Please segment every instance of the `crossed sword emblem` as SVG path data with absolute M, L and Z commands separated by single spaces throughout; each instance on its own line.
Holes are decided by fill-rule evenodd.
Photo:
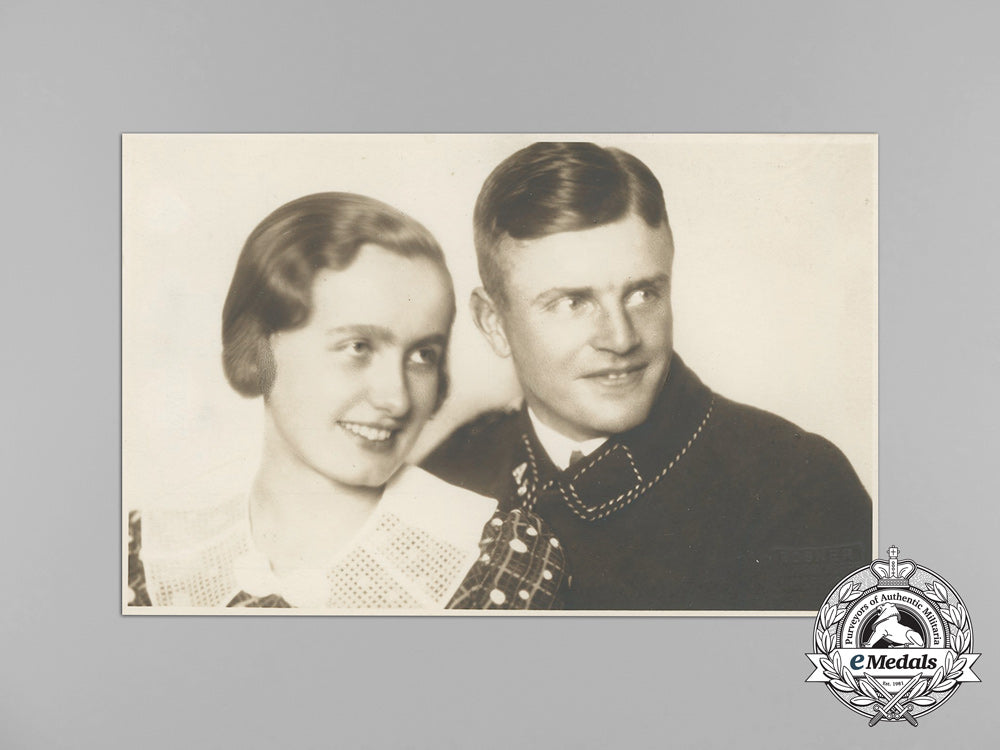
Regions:
M 884 718 L 892 720 L 901 716 L 914 727 L 919 724 L 910 711 L 909 707 L 905 706 L 902 709 L 898 707 L 914 685 L 918 682 L 922 675 L 918 673 L 900 690 L 893 695 L 888 692 L 879 682 L 868 675 L 864 675 L 865 682 L 881 695 L 886 702 L 884 704 L 874 703 L 878 710 L 869 722 L 869 726 L 873 727 Z

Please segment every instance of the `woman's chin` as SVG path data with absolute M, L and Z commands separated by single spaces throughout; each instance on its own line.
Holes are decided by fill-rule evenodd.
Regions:
M 410 431 L 402 431 L 391 436 L 388 440 L 376 441 L 366 440 L 356 435 L 341 434 L 337 440 L 328 442 L 321 446 L 312 446 L 311 456 L 303 452 L 307 464 L 330 481 L 344 486 L 374 489 L 383 487 L 399 470 L 412 449 L 414 440 Z
M 356 451 L 349 457 L 342 453 L 336 465 L 328 465 L 323 472 L 331 481 L 344 485 L 374 489 L 383 487 L 404 464 L 404 453 L 394 451 L 375 455 L 365 452 L 359 455 Z

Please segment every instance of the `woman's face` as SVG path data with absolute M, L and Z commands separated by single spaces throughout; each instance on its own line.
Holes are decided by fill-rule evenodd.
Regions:
M 266 405 L 269 432 L 265 451 L 280 451 L 287 458 L 340 484 L 380 488 L 398 470 L 436 406 L 441 364 L 455 307 L 449 278 L 429 259 L 404 257 L 374 244 L 361 247 L 353 263 L 343 270 L 320 270 L 312 288 L 312 315 L 305 326 L 270 337 L 277 372 Z

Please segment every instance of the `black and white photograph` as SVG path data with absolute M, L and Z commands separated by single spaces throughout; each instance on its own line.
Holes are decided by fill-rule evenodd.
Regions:
M 149 134 L 122 136 L 122 588 L 124 614 L 424 614 L 445 613 L 781 615 L 813 614 L 840 577 L 877 556 L 877 137 L 873 134 L 380 134 Z
M 583 2 L 100 1 L 0 2 L 0 187 L 4 208 L 3 484 L 0 750 L 347 748 L 585 750 L 989 747 L 1000 733 L 996 663 L 1000 610 L 991 580 L 1000 518 L 1000 318 L 997 305 L 998 13 L 989 3 Z

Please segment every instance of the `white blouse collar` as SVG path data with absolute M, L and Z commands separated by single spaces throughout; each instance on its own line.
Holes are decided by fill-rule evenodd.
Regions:
M 354 610 L 393 608 L 416 609 L 441 609 L 447 604 L 478 557 L 483 529 L 497 508 L 497 501 L 449 484 L 416 467 L 404 467 L 390 482 L 375 509 L 352 540 L 327 568 L 296 571 L 289 575 L 276 576 L 266 557 L 253 543 L 245 494 L 229 502 L 241 503 L 229 532 L 218 533 L 218 529 L 182 545 L 166 543 L 157 531 L 170 525 L 161 522 L 163 511 L 143 519 L 143 556 L 148 586 L 154 604 L 182 603 L 177 601 L 156 602 L 156 591 L 177 592 L 185 604 L 192 606 L 224 606 L 240 591 L 259 597 L 276 594 L 296 607 Z M 197 591 L 229 592 L 205 602 L 197 598 Z

